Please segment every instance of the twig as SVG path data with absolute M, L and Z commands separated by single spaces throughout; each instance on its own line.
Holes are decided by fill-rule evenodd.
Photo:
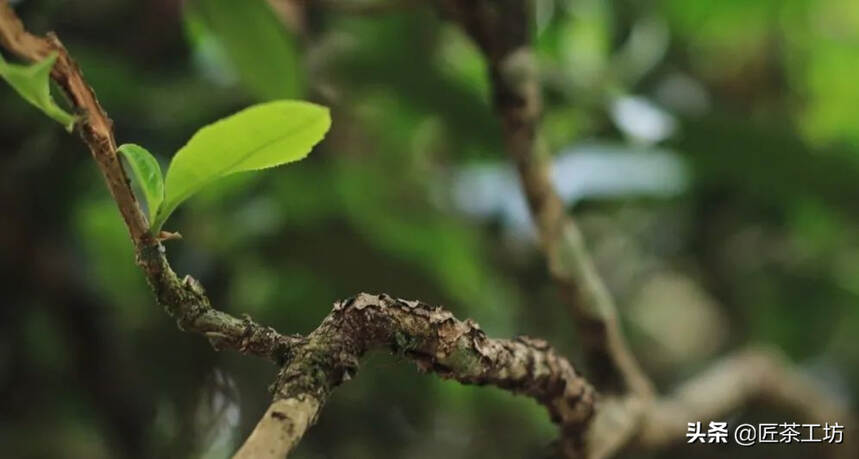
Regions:
M 97 164 L 125 222 L 137 255 L 137 262 L 144 271 L 158 301 L 177 322 L 182 329 L 207 335 L 216 347 L 234 349 L 241 352 L 266 357 L 278 361 L 281 351 L 292 339 L 247 319 L 239 319 L 212 308 L 201 286 L 190 275 L 180 280 L 168 263 L 163 245 L 149 232 L 148 224 L 139 207 L 117 154 L 111 121 L 98 102 L 92 89 L 85 81 L 78 67 L 57 37 L 50 33 L 45 37 L 36 36 L 27 31 L 6 0 L 0 0 L 0 42 L 5 48 L 27 61 L 39 61 L 54 51 L 59 54 L 50 76 L 63 90 L 81 116 L 76 126 Z
M 618 375 L 633 393 L 604 399 L 598 403 L 593 388 L 560 356 L 543 341 L 522 337 L 512 340 L 489 339 L 474 322 L 457 320 L 446 310 L 382 295 L 363 294 L 335 305 L 333 312 L 307 337 L 281 335 L 276 330 L 213 309 L 199 282 L 188 276 L 180 280 L 168 263 L 163 246 L 150 233 L 116 153 L 112 125 L 62 44 L 53 34 L 41 38 L 28 33 L 5 0 L 0 0 L 0 44 L 24 59 L 34 62 L 55 51 L 60 55 L 51 74 L 83 117 L 78 128 L 100 169 L 126 223 L 140 264 L 157 298 L 183 329 L 206 335 L 216 348 L 230 348 L 245 353 L 269 358 L 283 365 L 275 384 L 275 400 L 236 457 L 282 457 L 292 450 L 315 420 L 332 389 L 353 376 L 365 351 L 387 349 L 413 359 L 421 369 L 467 384 L 488 384 L 530 396 L 546 407 L 553 420 L 561 426 L 563 453 L 604 458 L 635 438 L 640 446 L 659 446 L 674 439 L 673 427 L 684 416 L 717 416 L 755 397 L 767 397 L 821 418 L 836 412 L 833 403 L 799 374 L 770 354 L 750 353 L 721 364 L 664 400 L 640 396 L 650 392 L 649 385 L 622 340 L 612 301 L 586 253 L 578 230 L 567 216 L 548 178 L 545 165 L 538 157 L 535 136 L 539 99 L 530 56 L 525 45 L 522 2 L 511 0 L 464 2 L 459 18 L 484 49 L 491 63 L 497 107 L 504 123 L 508 148 L 518 167 L 554 278 L 569 295 L 586 338 L 592 363 L 611 362 L 606 371 L 595 373 L 608 382 Z M 602 441 L 598 435 L 616 428 L 616 440 Z M 504 8 L 513 15 L 486 14 L 485 9 Z
M 517 0 L 439 0 L 443 11 L 459 22 L 480 47 L 488 60 L 496 110 L 502 122 L 504 140 L 509 154 L 517 168 L 522 186 L 539 233 L 542 247 L 552 276 L 570 307 L 580 334 L 592 381 L 601 391 L 623 393 L 626 389 L 648 397 L 652 392 L 651 384 L 628 347 L 620 328 L 613 300 L 590 258 L 580 231 L 574 221 L 566 215 L 564 206 L 551 181 L 548 164 L 541 153 L 536 133 L 541 103 L 536 67 L 529 43 L 528 18 L 528 2 Z
M 751 400 L 763 399 L 782 406 L 790 407 L 814 419 L 849 419 L 849 414 L 802 374 L 789 366 L 776 353 L 757 350 L 746 351 L 715 365 L 668 397 L 657 399 L 649 379 L 639 365 L 626 343 L 620 327 L 614 302 L 590 258 L 581 233 L 573 219 L 566 215 L 563 204 L 552 183 L 546 156 L 536 135 L 541 107 L 541 99 L 536 67 L 529 43 L 527 2 L 515 0 L 438 0 L 442 11 L 458 22 L 477 43 L 488 61 L 496 111 L 501 119 L 506 148 L 518 171 L 552 276 L 570 306 L 582 339 L 592 382 L 603 394 L 592 422 L 585 426 L 583 449 L 564 452 L 593 459 L 609 457 L 632 442 L 638 447 L 651 448 L 682 440 L 686 423 L 724 414 L 741 407 Z
M 283 335 L 248 319 L 239 319 L 212 308 L 200 284 L 188 275 L 181 281 L 168 264 L 163 246 L 149 232 L 116 153 L 111 124 L 63 46 L 54 35 L 43 38 L 28 34 L 5 0 L 0 0 L 0 43 L 26 60 L 36 60 L 55 50 L 60 56 L 51 76 L 68 94 L 74 105 L 83 115 L 79 127 L 123 215 L 136 251 L 137 259 L 159 301 L 183 329 L 203 334 L 218 348 L 230 348 L 249 354 L 267 357 L 283 365 L 275 385 L 275 401 L 239 453 L 237 457 L 282 457 L 292 449 L 315 420 L 330 391 L 354 375 L 360 358 L 367 350 L 386 348 L 413 359 L 421 369 L 468 384 L 489 384 L 532 397 L 545 406 L 554 421 L 561 425 L 569 449 L 580 446 L 575 440 L 593 413 L 594 392 L 589 384 L 575 372 L 572 366 L 543 341 L 522 337 L 512 340 L 489 339 L 474 322 L 456 320 L 449 312 L 417 302 L 364 294 L 336 304 L 334 310 L 315 331 L 306 337 Z
M 672 393 L 660 398 L 644 400 L 638 397 L 617 397 L 603 400 L 586 435 L 587 459 L 601 459 L 611 457 L 626 446 L 640 450 L 656 450 L 684 441 L 687 423 L 692 422 L 724 421 L 726 417 L 753 403 L 760 403 L 785 409 L 803 418 L 799 422 L 837 422 L 845 426 L 855 425 L 855 417 L 836 398 L 831 396 L 812 378 L 793 367 L 781 353 L 775 350 L 761 347 L 750 347 L 714 363 L 706 370 L 680 385 Z M 833 445 L 828 452 L 831 457 L 847 459 L 857 457 L 857 443 L 855 439 L 845 438 L 845 444 Z
M 558 355 L 545 341 L 524 337 L 508 340 L 490 339 L 474 322 L 457 320 L 449 311 L 419 302 L 398 299 L 385 295 L 360 294 L 354 298 L 335 304 L 333 311 L 302 344 L 294 347 L 276 382 L 275 400 L 237 457 L 282 457 L 295 446 L 306 428 L 310 426 L 333 388 L 352 377 L 364 353 L 381 348 L 412 359 L 420 369 L 466 384 L 492 385 L 533 398 L 546 407 L 553 421 L 561 427 L 566 448 L 575 449 L 581 446 L 580 435 L 593 414 L 595 395 L 591 387 L 562 356 Z
M 804 422 L 836 422 L 849 426 L 855 424 L 850 411 L 823 390 L 814 380 L 791 366 L 782 354 L 772 349 L 754 347 L 738 353 L 714 364 L 706 371 L 681 385 L 670 395 L 653 403 L 646 411 L 636 441 L 639 446 L 652 449 L 661 447 L 678 441 L 688 422 L 716 420 L 751 402 L 760 402 L 782 407 L 805 417 Z M 841 457 L 855 457 L 856 450 L 846 445 L 838 445 L 847 455 Z

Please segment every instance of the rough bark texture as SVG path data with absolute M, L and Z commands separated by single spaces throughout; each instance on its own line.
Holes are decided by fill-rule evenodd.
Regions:
M 64 90 L 81 116 L 77 126 L 97 163 L 126 223 L 141 267 L 159 302 L 183 330 L 204 334 L 217 349 L 226 348 L 271 359 L 283 366 L 275 385 L 275 406 L 302 407 L 293 413 L 272 407 L 241 451 L 245 455 L 271 451 L 280 456 L 287 454 L 313 422 L 330 391 L 353 375 L 363 354 L 374 348 L 386 348 L 415 359 L 421 369 L 469 384 L 490 384 L 532 397 L 547 407 L 553 420 L 560 424 L 569 444 L 574 444 L 593 412 L 594 392 L 567 361 L 542 341 L 524 337 L 513 340 L 488 339 L 474 322 L 456 320 L 449 312 L 420 303 L 364 294 L 336 305 L 333 311 L 317 330 L 306 337 L 283 335 L 248 318 L 240 319 L 213 308 L 201 285 L 188 275 L 181 280 L 171 268 L 161 241 L 150 233 L 116 153 L 112 125 L 76 66 L 58 39 L 52 35 L 42 38 L 28 33 L 5 0 L 0 0 L 0 43 L 24 59 L 36 62 L 55 50 L 60 55 L 51 76 Z
M 79 119 L 75 127 L 90 150 L 127 227 L 137 255 L 137 260 L 155 294 L 158 301 L 177 322 L 181 329 L 205 334 L 217 348 L 228 348 L 277 360 L 281 347 L 291 339 L 260 325 L 248 319 L 239 319 L 212 308 L 201 286 L 190 275 L 180 280 L 168 263 L 163 245 L 149 230 L 148 224 L 138 204 L 116 151 L 111 121 L 97 100 L 93 90 L 85 81 L 80 70 L 58 38 L 50 33 L 45 37 L 34 36 L 27 31 L 6 0 L 0 2 L 0 42 L 5 48 L 27 61 L 39 61 L 54 51 L 59 55 L 50 76 L 63 90 L 78 113 Z
M 575 222 L 568 216 L 551 180 L 549 166 L 536 134 L 541 108 L 541 97 L 536 65 L 530 48 L 529 15 L 528 2 L 513 0 L 439 0 L 442 11 L 460 24 L 481 48 L 488 62 L 496 111 L 502 123 L 505 144 L 509 155 L 516 166 L 522 187 L 538 230 L 551 275 L 569 306 L 575 321 L 585 353 L 590 378 L 601 391 L 620 393 L 628 390 L 647 396 L 652 393 L 651 383 L 628 348 L 620 328 L 614 303 L 586 249 L 583 238 Z
M 110 191 L 118 206 L 135 245 L 151 242 L 146 221 L 138 206 L 136 199 L 127 184 L 127 179 L 116 154 L 116 146 L 113 136 L 112 123 L 98 102 L 92 89 L 84 80 L 78 66 L 71 58 L 62 44 L 54 34 L 50 33 L 45 37 L 38 37 L 27 32 L 23 25 L 5 0 L 0 5 L 0 20 L 2 24 L 0 31 L 0 40 L 5 48 L 27 61 L 37 61 L 43 59 L 53 52 L 58 54 L 51 76 L 67 95 L 72 103 L 82 114 L 77 126 L 80 133 L 91 150 L 94 158 L 98 163 Z
M 847 422 L 847 415 L 805 377 L 771 354 L 751 352 L 722 363 L 665 399 L 653 399 L 649 382 L 624 344 L 613 302 L 589 258 L 580 233 L 553 188 L 536 137 L 540 100 L 533 58 L 527 46 L 526 2 L 514 0 L 440 0 L 445 11 L 461 23 L 480 45 L 489 60 L 497 110 L 502 121 L 507 148 L 518 169 L 553 276 L 572 307 L 598 387 L 614 394 L 598 399 L 591 385 L 543 340 L 524 337 L 508 340 L 490 339 L 473 321 L 460 321 L 441 308 L 381 295 L 362 294 L 338 303 L 319 327 L 306 337 L 285 335 L 246 318 L 237 318 L 213 308 L 201 285 L 188 275 L 181 280 L 171 268 L 160 240 L 150 233 L 116 153 L 111 123 L 71 58 L 56 36 L 39 37 L 28 33 L 5 0 L 0 0 L 0 44 L 20 57 L 35 62 L 56 51 L 59 56 L 51 75 L 70 98 L 80 117 L 77 128 L 88 145 L 127 226 L 139 263 L 158 300 L 183 330 L 204 334 L 217 349 L 228 348 L 274 360 L 281 368 L 274 385 L 274 401 L 236 457 L 283 457 L 293 449 L 316 419 L 332 390 L 356 374 L 360 358 L 370 350 L 387 350 L 414 360 L 420 369 L 466 384 L 492 385 L 531 397 L 546 407 L 552 419 L 561 426 L 562 453 L 568 456 L 607 457 L 629 443 L 648 448 L 683 439 L 673 432 L 678 422 L 726 413 L 751 400 L 762 398 L 798 409 L 814 417 Z
M 537 134 L 541 105 L 541 96 L 535 59 L 530 49 L 528 25 L 528 2 L 513 0 L 438 0 L 442 12 L 460 24 L 480 47 L 488 62 L 496 111 L 502 124 L 504 139 L 508 153 L 516 167 L 547 260 L 549 271 L 571 309 L 585 354 L 589 378 L 603 395 L 596 406 L 596 414 L 573 449 L 566 446 L 562 451 L 569 456 L 596 458 L 609 457 L 628 445 L 651 448 L 682 441 L 686 422 L 729 413 L 752 401 L 761 400 L 797 409 L 800 413 L 814 418 L 849 419 L 849 414 L 806 377 L 790 367 L 772 353 L 747 351 L 732 357 L 684 385 L 679 391 L 664 398 L 657 398 L 651 382 L 628 347 L 620 326 L 616 307 L 589 254 L 580 230 L 573 219 L 568 216 L 551 180 L 550 166 Z M 847 457 L 852 457 L 853 449 L 843 448 Z
M 581 433 L 593 414 L 595 394 L 591 387 L 562 356 L 558 355 L 545 341 L 522 336 L 511 340 L 489 339 L 474 321 L 459 321 L 448 311 L 419 302 L 394 298 L 387 295 L 361 294 L 355 297 L 336 303 L 333 310 L 316 330 L 307 336 L 303 343 L 292 347 L 275 384 L 275 405 L 284 400 L 299 406 L 310 400 L 323 403 L 334 388 L 355 375 L 361 357 L 370 350 L 386 350 L 413 360 L 421 370 L 466 384 L 491 385 L 531 397 L 546 407 L 553 421 L 559 424 L 571 448 L 577 447 Z M 282 430 L 284 425 L 309 427 L 315 419 L 316 410 L 308 410 L 305 414 L 312 419 L 285 419 L 278 423 L 264 416 L 248 443 L 254 443 L 273 436 L 270 430 Z M 242 449 L 257 450 L 257 446 L 247 445 Z M 293 443 L 284 441 L 283 446 L 291 448 Z

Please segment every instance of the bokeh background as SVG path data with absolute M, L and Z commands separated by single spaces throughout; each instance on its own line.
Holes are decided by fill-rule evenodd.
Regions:
M 327 138 L 306 161 L 258 174 L 240 175 L 193 198 L 167 224 L 185 238 L 167 243 L 175 269 L 199 278 L 218 307 L 274 326 L 284 332 L 310 332 L 336 301 L 361 291 L 381 292 L 440 305 L 479 322 L 492 337 L 542 336 L 576 360 L 575 329 L 550 282 L 491 108 L 484 61 L 470 39 L 426 2 L 405 0 L 242 0 L 21 0 L 13 3 L 29 28 L 38 32 L 56 30 L 115 122 L 117 140 L 146 145 L 164 164 L 197 128 L 252 103 L 286 97 L 310 99 L 332 107 L 334 125 Z M 601 272 L 616 296 L 631 345 L 663 391 L 705 367 L 708 362 L 750 343 L 778 346 L 844 403 L 856 407 L 859 379 L 859 3 L 841 0 L 535 0 L 533 34 L 546 100 L 540 134 L 554 155 L 556 184 L 581 222 Z M 212 350 L 201 337 L 182 333 L 152 300 L 114 205 L 83 144 L 21 100 L 5 84 L 0 90 L 0 443 L 5 458 L 226 457 L 243 440 L 267 405 L 274 369 L 268 362 Z M 494 388 L 473 388 L 419 374 L 406 360 L 373 354 L 355 379 L 338 389 L 294 458 L 413 458 L 542 457 L 556 433 L 541 406 Z M 736 457 L 818 457 L 824 449 L 806 445 L 788 448 L 749 448 L 729 452 Z M 772 407 L 753 405 L 731 414 L 726 421 L 806 421 Z M 678 447 L 629 457 L 718 457 L 725 449 Z

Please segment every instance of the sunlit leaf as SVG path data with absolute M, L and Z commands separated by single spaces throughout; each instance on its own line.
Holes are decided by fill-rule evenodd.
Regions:
M 20 65 L 8 63 L 0 55 L 0 76 L 10 84 L 20 96 L 38 108 L 50 117 L 64 125 L 67 131 L 72 131 L 76 117 L 70 114 L 57 105 L 50 93 L 50 73 L 57 57 L 57 53 L 52 53 L 44 59 L 31 65 Z
M 135 179 L 145 196 L 149 212 L 149 219 L 151 223 L 164 198 L 164 182 L 159 163 L 147 149 L 135 144 L 123 144 L 116 150 L 123 154 L 131 167 Z
M 165 181 L 166 197 L 155 218 L 152 227 L 156 232 L 180 203 L 216 179 L 238 172 L 264 169 L 303 159 L 315 144 L 322 140 L 331 123 L 328 108 L 306 102 L 285 100 L 256 105 L 200 129 L 174 157 L 168 170 Z

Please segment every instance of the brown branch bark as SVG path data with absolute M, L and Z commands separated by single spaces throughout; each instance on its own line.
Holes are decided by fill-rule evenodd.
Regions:
M 278 445 L 271 457 L 282 457 L 296 445 L 304 430 L 310 426 L 333 389 L 354 375 L 361 357 L 370 350 L 386 350 L 413 360 L 421 370 L 466 384 L 491 385 L 531 397 L 546 407 L 552 419 L 562 430 L 565 448 L 572 450 L 581 447 L 580 436 L 592 416 L 595 396 L 593 389 L 573 368 L 566 359 L 556 353 L 545 341 L 524 336 L 510 340 L 490 339 L 473 321 L 459 321 L 448 311 L 419 302 L 398 299 L 385 295 L 360 294 L 354 298 L 336 303 L 332 312 L 303 343 L 292 348 L 286 364 L 280 372 L 275 385 L 275 401 L 240 451 L 240 458 L 269 452 L 272 444 Z
M 95 97 L 93 90 L 86 84 L 76 64 L 70 57 L 65 48 L 55 35 L 50 33 L 43 38 L 28 33 L 6 0 L 0 2 L 0 43 L 10 51 L 26 61 L 37 61 L 43 59 L 52 52 L 57 52 L 58 56 L 52 71 L 52 78 L 62 88 L 72 103 L 83 115 L 77 127 L 99 165 L 110 191 L 118 206 L 135 245 L 150 244 L 152 239 L 148 232 L 148 226 L 127 183 L 127 179 L 115 152 L 116 146 L 112 131 L 112 122 L 107 116 Z
M 578 226 L 565 212 L 564 205 L 551 181 L 549 166 L 537 137 L 537 129 L 541 108 L 541 97 L 536 67 L 530 46 L 528 2 L 517 0 L 439 0 L 442 10 L 460 24 L 481 48 L 488 61 L 496 111 L 501 121 L 506 148 L 517 169 L 552 277 L 570 308 L 580 335 L 588 366 L 590 379 L 604 392 L 623 392 L 627 390 L 644 395 L 652 394 L 651 384 L 629 349 L 620 327 L 613 299 L 603 282 L 587 250 Z
M 51 76 L 61 86 L 82 117 L 77 128 L 90 149 L 127 226 L 140 264 L 160 304 L 174 317 L 181 328 L 206 335 L 216 348 L 230 348 L 249 354 L 270 358 L 283 365 L 276 381 L 274 402 L 236 457 L 282 457 L 292 450 L 316 419 L 332 389 L 353 376 L 364 353 L 383 348 L 414 360 L 419 368 L 467 384 L 488 384 L 532 397 L 547 408 L 553 420 L 561 426 L 563 453 L 568 456 L 607 457 L 634 439 L 642 447 L 660 446 L 674 439 L 673 430 L 683 416 L 716 416 L 759 396 L 794 407 L 817 418 L 835 413 L 836 406 L 805 378 L 769 354 L 751 353 L 725 362 L 663 400 L 649 398 L 650 386 L 622 339 L 613 303 L 595 270 L 573 221 L 564 215 L 563 206 L 550 183 L 545 162 L 539 157 L 535 132 L 539 110 L 539 93 L 526 40 L 524 2 L 509 0 L 452 3 L 455 16 L 475 38 L 489 57 L 498 110 L 505 128 L 505 141 L 518 168 L 553 276 L 571 301 L 596 375 L 610 387 L 617 380 L 632 393 L 603 399 L 597 404 L 593 388 L 562 358 L 543 341 L 524 337 L 508 340 L 489 339 L 473 322 L 456 320 L 449 312 L 422 303 L 366 294 L 336 304 L 333 311 L 314 332 L 305 337 L 283 335 L 271 328 L 213 309 L 201 286 L 189 275 L 181 280 L 170 267 L 160 241 L 150 233 L 116 153 L 112 125 L 62 44 L 53 34 L 43 38 L 28 33 L 5 0 L 0 0 L 0 44 L 24 59 L 37 61 L 55 50 L 60 55 Z
M 602 400 L 586 437 L 587 452 L 585 458 L 598 459 L 611 457 L 624 448 L 640 450 L 655 450 L 683 442 L 688 422 L 722 421 L 751 404 L 757 403 L 782 408 L 800 417 L 797 422 L 836 422 L 846 426 L 854 425 L 856 421 L 852 413 L 813 379 L 792 366 L 782 354 L 775 350 L 761 347 L 751 347 L 717 361 L 706 370 L 680 385 L 670 393 L 662 397 L 646 400 L 636 397 L 622 396 Z M 857 441 L 846 438 L 845 444 L 835 445 L 828 451 L 828 456 L 836 458 L 851 458 L 857 456 Z
M 163 245 L 150 233 L 148 224 L 138 204 L 116 151 L 111 121 L 97 100 L 93 90 L 85 81 L 80 70 L 58 38 L 52 32 L 43 37 L 29 33 L 6 0 L 0 0 L 0 44 L 24 60 L 37 61 L 56 51 L 58 56 L 50 76 L 63 90 L 80 116 L 76 128 L 93 156 L 124 221 L 135 249 L 137 260 L 155 294 L 158 301 L 177 322 L 182 329 L 206 335 L 217 348 L 230 348 L 246 353 L 278 360 L 282 348 L 292 340 L 248 319 L 239 319 L 213 308 L 199 283 L 189 276 L 180 280 L 168 263 Z
M 804 417 L 802 422 L 838 422 L 843 425 L 854 425 L 853 415 L 839 401 L 828 395 L 812 378 L 790 365 L 784 356 L 776 350 L 756 347 L 745 350 L 717 362 L 704 372 L 681 385 L 671 394 L 652 403 L 644 412 L 640 429 L 634 440 L 636 446 L 654 449 L 682 440 L 687 422 L 717 420 L 750 403 L 758 402 L 781 407 Z M 846 445 L 840 445 L 839 457 L 856 457 L 855 441 Z
M 516 0 L 438 0 L 442 11 L 460 24 L 482 50 L 488 62 L 496 111 L 501 121 L 506 148 L 517 169 L 552 277 L 570 306 L 581 336 L 591 380 L 605 396 L 600 399 L 591 425 L 584 425 L 584 448 L 567 452 L 587 458 L 606 458 L 631 443 L 639 448 L 653 448 L 683 440 L 687 422 L 707 419 L 736 410 L 753 400 L 762 400 L 790 408 L 813 419 L 846 420 L 851 416 L 809 379 L 791 367 L 775 353 L 758 350 L 746 351 L 716 364 L 710 370 L 691 380 L 669 396 L 657 399 L 651 383 L 625 342 L 614 302 L 589 255 L 582 235 L 574 220 L 566 214 L 563 203 L 552 184 L 548 161 L 536 134 L 542 104 L 536 66 L 529 44 L 528 3 Z
M 199 283 L 188 275 L 181 281 L 168 263 L 163 245 L 148 230 L 148 225 L 139 208 L 116 152 L 111 123 L 73 61 L 56 36 L 38 37 L 27 32 L 6 1 L 0 0 L 0 43 L 26 60 L 39 60 L 54 50 L 60 55 L 51 76 L 64 90 L 82 117 L 77 127 L 98 165 L 126 223 L 141 267 L 158 300 L 182 329 L 206 335 L 216 348 L 230 348 L 246 353 L 270 358 L 284 365 L 275 384 L 275 400 L 245 445 L 237 452 L 238 457 L 282 457 L 292 449 L 315 420 L 329 393 L 357 371 L 359 358 L 370 349 L 385 348 L 413 359 L 421 369 L 468 384 L 489 384 L 532 397 L 546 407 L 554 421 L 561 426 L 565 445 L 570 449 L 579 447 L 579 434 L 593 413 L 594 393 L 590 385 L 576 373 L 570 364 L 543 341 L 524 337 L 511 340 L 491 340 L 472 321 L 458 321 L 449 312 L 422 303 L 364 294 L 336 304 L 334 310 L 315 331 L 306 337 L 284 335 L 247 319 L 239 319 L 213 308 Z

